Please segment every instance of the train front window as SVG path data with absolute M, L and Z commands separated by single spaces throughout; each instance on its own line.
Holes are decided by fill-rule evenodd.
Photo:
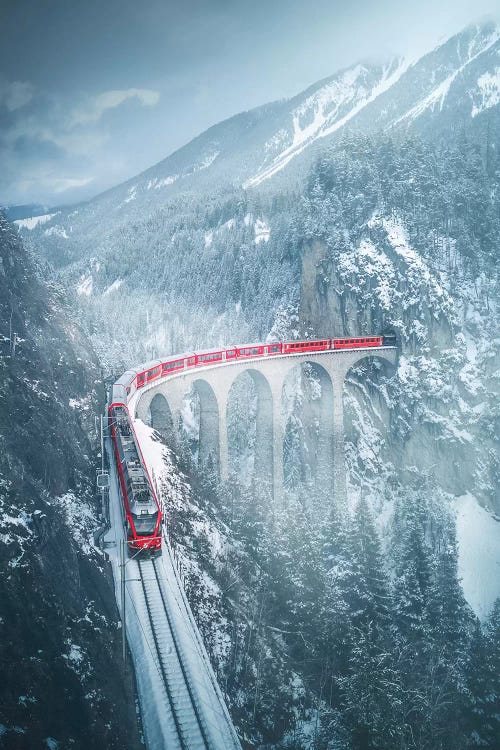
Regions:
M 154 533 L 158 515 L 158 511 L 153 514 L 132 514 L 132 517 L 137 535 L 142 536 L 150 535 Z

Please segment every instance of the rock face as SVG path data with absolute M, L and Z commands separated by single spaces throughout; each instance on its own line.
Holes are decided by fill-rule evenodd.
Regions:
M 140 748 L 132 681 L 124 679 L 120 659 L 118 620 L 109 573 L 103 557 L 92 545 L 92 533 L 98 524 L 98 507 L 93 497 L 94 468 L 96 461 L 94 416 L 103 406 L 103 388 L 95 356 L 85 336 L 72 317 L 60 287 L 43 282 L 34 262 L 23 247 L 15 229 L 0 216 L 0 570 L 0 741 L 3 748 L 68 747 Z
M 431 175 L 430 151 L 411 154 L 409 144 L 385 152 L 381 141 L 371 142 L 363 156 L 362 138 L 320 160 L 311 184 L 302 219 L 306 240 L 303 251 L 300 314 L 302 331 L 319 336 L 396 331 L 402 344 L 398 373 L 389 379 L 365 368 L 352 375 L 345 393 L 349 417 L 346 428 L 350 438 L 350 475 L 353 491 L 368 491 L 376 476 L 384 479 L 375 494 L 381 494 L 390 477 L 409 484 L 424 480 L 454 497 L 470 493 L 498 513 L 500 499 L 497 430 L 500 357 L 496 330 L 498 313 L 498 282 L 495 258 L 499 228 L 495 171 L 478 162 L 475 146 L 458 146 L 463 162 L 459 167 L 451 153 L 438 155 L 441 173 Z M 462 201 L 470 178 L 485 184 L 485 193 L 480 205 L 463 208 Z M 398 189 L 378 192 L 385 180 L 385 171 L 397 170 Z M 375 168 L 367 190 L 357 180 L 359 167 Z M 389 406 L 391 417 L 386 421 L 382 419 Z M 414 207 L 415 196 L 420 196 L 421 206 Z

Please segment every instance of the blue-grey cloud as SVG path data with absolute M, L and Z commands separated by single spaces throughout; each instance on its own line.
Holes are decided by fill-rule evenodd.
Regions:
M 157 91 L 149 89 L 130 88 L 123 90 L 112 90 L 103 92 L 91 98 L 84 105 L 73 111 L 70 118 L 69 127 L 98 122 L 106 111 L 117 108 L 127 100 L 134 99 L 144 106 L 155 106 L 159 101 L 161 94 Z

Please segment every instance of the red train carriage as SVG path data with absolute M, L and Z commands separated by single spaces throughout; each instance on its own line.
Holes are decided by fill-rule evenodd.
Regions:
M 244 347 L 236 347 L 235 349 L 237 357 L 242 358 L 262 356 L 266 355 L 266 346 L 263 344 L 253 344 L 251 345 L 247 345 Z
M 184 368 L 185 361 L 183 356 L 183 358 L 178 358 L 163 362 L 161 366 L 162 370 L 162 375 L 166 375 Z
M 303 341 L 286 342 L 282 344 L 282 351 L 284 354 L 289 353 L 297 353 L 315 351 L 323 351 L 331 348 L 331 339 L 323 339 L 319 340 Z
M 353 338 L 333 339 L 332 349 L 352 349 L 370 347 L 378 347 L 382 346 L 384 342 L 383 337 L 380 336 L 376 337 L 365 337 Z
M 120 492 L 122 500 L 127 543 L 129 554 L 134 555 L 140 552 L 155 555 L 161 554 L 162 532 L 161 534 L 162 514 L 146 468 L 142 456 L 126 405 L 114 402 L 110 406 L 108 410 L 109 421 L 119 479 Z M 113 396 L 117 395 L 115 385 L 113 389 Z
M 196 352 L 191 353 L 185 357 L 185 361 L 186 367 L 191 368 L 191 367 L 215 364 L 224 360 L 225 350 L 206 350 L 208 351 Z

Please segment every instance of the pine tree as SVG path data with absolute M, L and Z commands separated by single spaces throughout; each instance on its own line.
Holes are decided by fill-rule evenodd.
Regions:
M 500 597 L 495 602 L 484 629 L 484 641 L 476 641 L 476 647 L 473 653 L 476 661 L 471 663 L 474 669 L 469 681 L 473 694 L 473 710 L 476 721 L 473 725 L 472 732 L 472 739 L 477 746 L 490 750 L 497 750 L 500 746 Z
M 370 509 L 366 499 L 362 498 L 357 505 L 352 530 L 354 559 L 358 574 L 357 594 L 359 598 L 360 616 L 353 619 L 356 626 L 362 629 L 368 623 L 380 640 L 386 643 L 389 637 L 392 604 L 389 580 L 383 564 L 379 537 L 374 525 Z

